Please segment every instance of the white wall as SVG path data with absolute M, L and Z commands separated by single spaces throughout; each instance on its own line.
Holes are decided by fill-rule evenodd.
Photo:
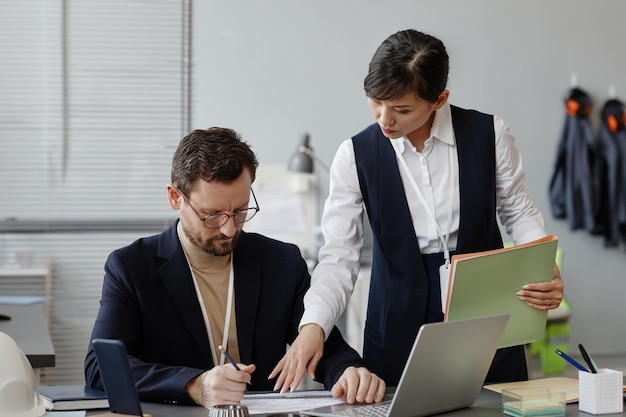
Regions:
M 384 38 L 400 29 L 415 28 L 442 38 L 451 56 L 450 91 L 453 104 L 499 114 L 512 128 L 524 156 L 528 188 L 544 215 L 548 231 L 558 235 L 565 254 L 563 275 L 573 312 L 570 344 L 583 343 L 592 355 L 626 352 L 626 310 L 624 306 L 626 258 L 625 248 L 605 249 L 601 238 L 570 232 L 565 222 L 553 220 L 549 210 L 547 191 L 563 116 L 562 98 L 569 88 L 570 73 L 577 72 L 580 85 L 594 97 L 594 123 L 611 84 L 626 97 L 626 59 L 623 42 L 626 38 L 626 2 L 619 0 L 590 1 L 576 0 L 378 0 L 236 0 L 223 2 L 204 0 L 193 3 L 193 129 L 222 124 L 240 131 L 257 153 L 261 164 L 285 164 L 304 132 L 310 132 L 312 144 L 321 159 L 330 164 L 338 144 L 372 121 L 361 86 L 373 51 Z M 130 218 L 174 215 L 166 204 L 164 192 L 172 150 L 180 138 L 176 133 L 178 124 L 129 145 L 125 152 L 135 178 L 122 169 L 110 169 L 100 176 L 99 165 L 89 165 L 81 153 L 69 166 L 69 179 L 92 179 L 96 170 L 101 178 L 87 182 L 88 191 L 73 184 L 44 187 L 51 173 L 36 171 L 51 155 L 46 145 L 46 134 L 56 138 L 56 128 L 44 132 L 45 123 L 23 115 L 39 129 L 28 128 L 16 135 L 0 134 L 0 140 L 6 152 L 8 142 L 14 144 L 11 163 L 0 167 L 4 179 L 0 201 L 0 216 L 35 216 L 60 199 L 70 220 L 100 214 L 83 208 L 84 201 L 98 198 Z M 72 289 L 64 283 L 83 278 L 96 299 L 106 256 L 110 250 L 149 233 L 145 232 L 87 237 L 89 244 L 63 236 L 27 234 L 23 244 L 37 253 L 52 256 L 57 289 L 69 295 Z M 136 28 L 142 42 L 174 44 L 169 37 L 146 36 L 141 22 L 147 2 L 117 2 L 107 8 L 115 8 L 116 14 L 107 14 L 112 28 Z M 64 313 L 74 314 L 70 302 L 59 296 L 63 308 L 55 306 L 58 333 L 66 333 Z M 102 156 L 118 151 L 104 143 L 85 150 Z M 179 0 L 157 2 L 162 14 L 171 17 L 168 7 L 178 10 Z M 95 40 L 104 37 L 82 15 L 69 23 L 85 23 Z M 139 191 L 155 190 L 139 204 L 125 196 Z M 15 80 L 1 79 L 0 97 L 8 97 Z M 81 132 L 72 137 L 71 145 L 86 146 L 81 140 L 94 138 Z M 102 23 L 104 13 L 94 7 L 84 14 Z M 37 62 L 26 75 L 55 70 Z M 319 181 L 322 197 L 327 193 L 327 174 L 320 172 Z M 12 126 L 19 120 L 7 110 L 0 117 Z M 79 354 L 72 364 L 80 381 L 82 360 Z M 179 83 L 162 81 L 164 91 L 179 89 Z M 4 240 L 0 240 L 0 262 L 10 249 Z M 155 48 L 163 55 L 179 61 L 181 56 Z M 25 15 L 25 21 L 37 26 L 37 16 Z M 24 50 L 26 42 L 20 38 L 14 49 Z M 101 85 L 92 79 L 81 80 L 90 87 Z M 6 110 L 19 107 L 0 99 Z M 108 191 L 103 187 L 110 183 L 121 185 Z M 58 89 L 57 83 L 45 84 L 50 90 Z M 31 35 L 21 37 L 33 41 L 41 38 Z M 99 69 L 98 61 L 84 60 Z M 122 20 L 132 15 L 132 26 Z M 37 83 L 24 83 L 31 90 Z M 90 256 L 83 249 L 94 247 Z M 77 1 L 70 14 L 78 11 Z
M 571 346 L 582 342 L 592 354 L 626 352 L 626 310 L 624 306 L 626 257 L 625 248 L 605 249 L 601 238 L 570 231 L 564 221 L 555 221 L 550 214 L 547 193 L 558 138 L 564 116 L 562 99 L 569 88 L 570 73 L 578 73 L 579 86 L 588 91 L 594 99 L 594 123 L 611 84 L 626 98 L 626 57 L 624 53 L 626 2 L 619 0 L 592 1 L 576 0 L 479 1 L 427 0 L 390 0 L 316 1 L 271 0 L 265 1 L 205 2 L 195 5 L 195 30 L 202 34 L 194 43 L 196 66 L 193 127 L 224 125 L 240 130 L 258 154 L 261 163 L 285 163 L 304 131 L 311 133 L 312 144 L 322 159 L 330 163 L 338 144 L 372 121 L 361 86 L 371 55 L 383 39 L 397 30 L 414 27 L 443 39 L 451 58 L 450 87 L 452 103 L 498 114 L 510 125 L 522 151 L 527 174 L 527 186 L 537 206 L 543 211 L 548 231 L 557 235 L 565 252 L 563 275 L 566 283 L 566 294 L 572 306 Z M 328 177 L 323 173 L 319 174 L 323 195 Z

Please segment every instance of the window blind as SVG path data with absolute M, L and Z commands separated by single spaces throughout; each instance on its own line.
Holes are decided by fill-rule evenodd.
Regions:
M 166 202 L 164 187 L 169 180 L 169 168 L 173 151 L 188 125 L 182 102 L 188 95 L 184 82 L 182 1 L 98 0 L 49 1 L 45 0 L 13 0 L 2 2 L 0 17 L 1 90 L 0 125 L 3 147 L 0 157 L 0 174 L 12 180 L 0 182 L 0 193 L 14 197 L 4 200 L 0 208 L 0 217 L 82 219 L 107 218 L 137 218 L 171 216 L 170 209 Z
M 34 267 L 49 257 L 52 267 L 52 298 L 49 327 L 57 358 L 55 367 L 42 370 L 42 384 L 79 384 L 83 382 L 83 361 L 98 306 L 104 263 L 109 252 L 140 237 L 160 232 L 177 217 L 167 203 L 165 191 L 174 149 L 189 127 L 190 97 L 189 0 L 3 0 L 0 5 L 0 174 L 4 179 L 0 184 L 0 268 L 17 253 L 32 253 Z
M 47 175 L 49 168 L 59 157 L 58 151 L 62 132 L 62 57 L 61 36 L 62 28 L 61 1 L 25 0 L 25 1 L 0 1 L 0 138 L 2 145 L 0 156 L 0 176 L 6 180 L 0 182 L 0 194 L 4 196 L 0 204 L 0 217 L 5 218 L 20 215 L 30 216 L 36 211 L 46 211 L 48 188 L 56 179 Z

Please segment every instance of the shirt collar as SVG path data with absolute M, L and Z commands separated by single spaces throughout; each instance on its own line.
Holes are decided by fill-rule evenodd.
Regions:
M 452 125 L 450 104 L 447 101 L 442 107 L 435 112 L 435 115 L 431 129 L 431 134 L 430 138 L 437 140 L 449 145 L 455 145 L 455 139 L 454 130 Z M 412 147 L 411 143 L 406 136 L 396 139 L 390 139 L 392 145 L 401 153 L 403 153 L 405 149 Z
M 455 137 L 452 122 L 450 105 L 447 101 L 440 109 L 436 111 L 435 116 L 431 130 L 431 137 L 435 138 L 449 145 L 455 145 Z

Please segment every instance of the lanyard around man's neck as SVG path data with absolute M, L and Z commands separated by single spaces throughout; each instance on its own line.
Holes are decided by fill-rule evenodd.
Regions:
M 190 263 L 189 258 L 183 247 L 183 251 L 189 267 L 197 297 L 202 313 L 209 341 L 214 366 L 223 365 L 225 362 L 225 356 L 222 352 L 218 362 L 217 349 L 214 340 L 208 315 L 202 295 L 198 285 L 197 278 Z M 227 348 L 232 309 L 234 288 L 234 265 L 233 261 L 234 257 L 234 253 L 231 253 L 229 272 L 229 279 L 227 300 L 227 304 L 225 314 L 225 319 L 223 329 L 223 336 L 221 345 L 226 352 Z M 182 229 L 180 222 L 178 228 Z M 179 234 L 183 231 L 180 229 Z

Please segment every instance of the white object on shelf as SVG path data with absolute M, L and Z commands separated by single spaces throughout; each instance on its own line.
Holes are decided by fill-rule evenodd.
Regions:
M 50 309 L 52 290 L 52 278 L 51 263 L 50 259 L 46 258 L 43 266 L 37 267 L 28 267 L 22 268 L 18 266 L 0 266 L 0 294 L 7 297 L 16 296 L 20 296 L 35 297 L 43 297 L 44 301 L 44 310 L 46 322 L 49 325 L 50 315 Z M 14 299 L 13 303 L 18 299 Z M 27 301 L 26 299 L 21 301 Z

